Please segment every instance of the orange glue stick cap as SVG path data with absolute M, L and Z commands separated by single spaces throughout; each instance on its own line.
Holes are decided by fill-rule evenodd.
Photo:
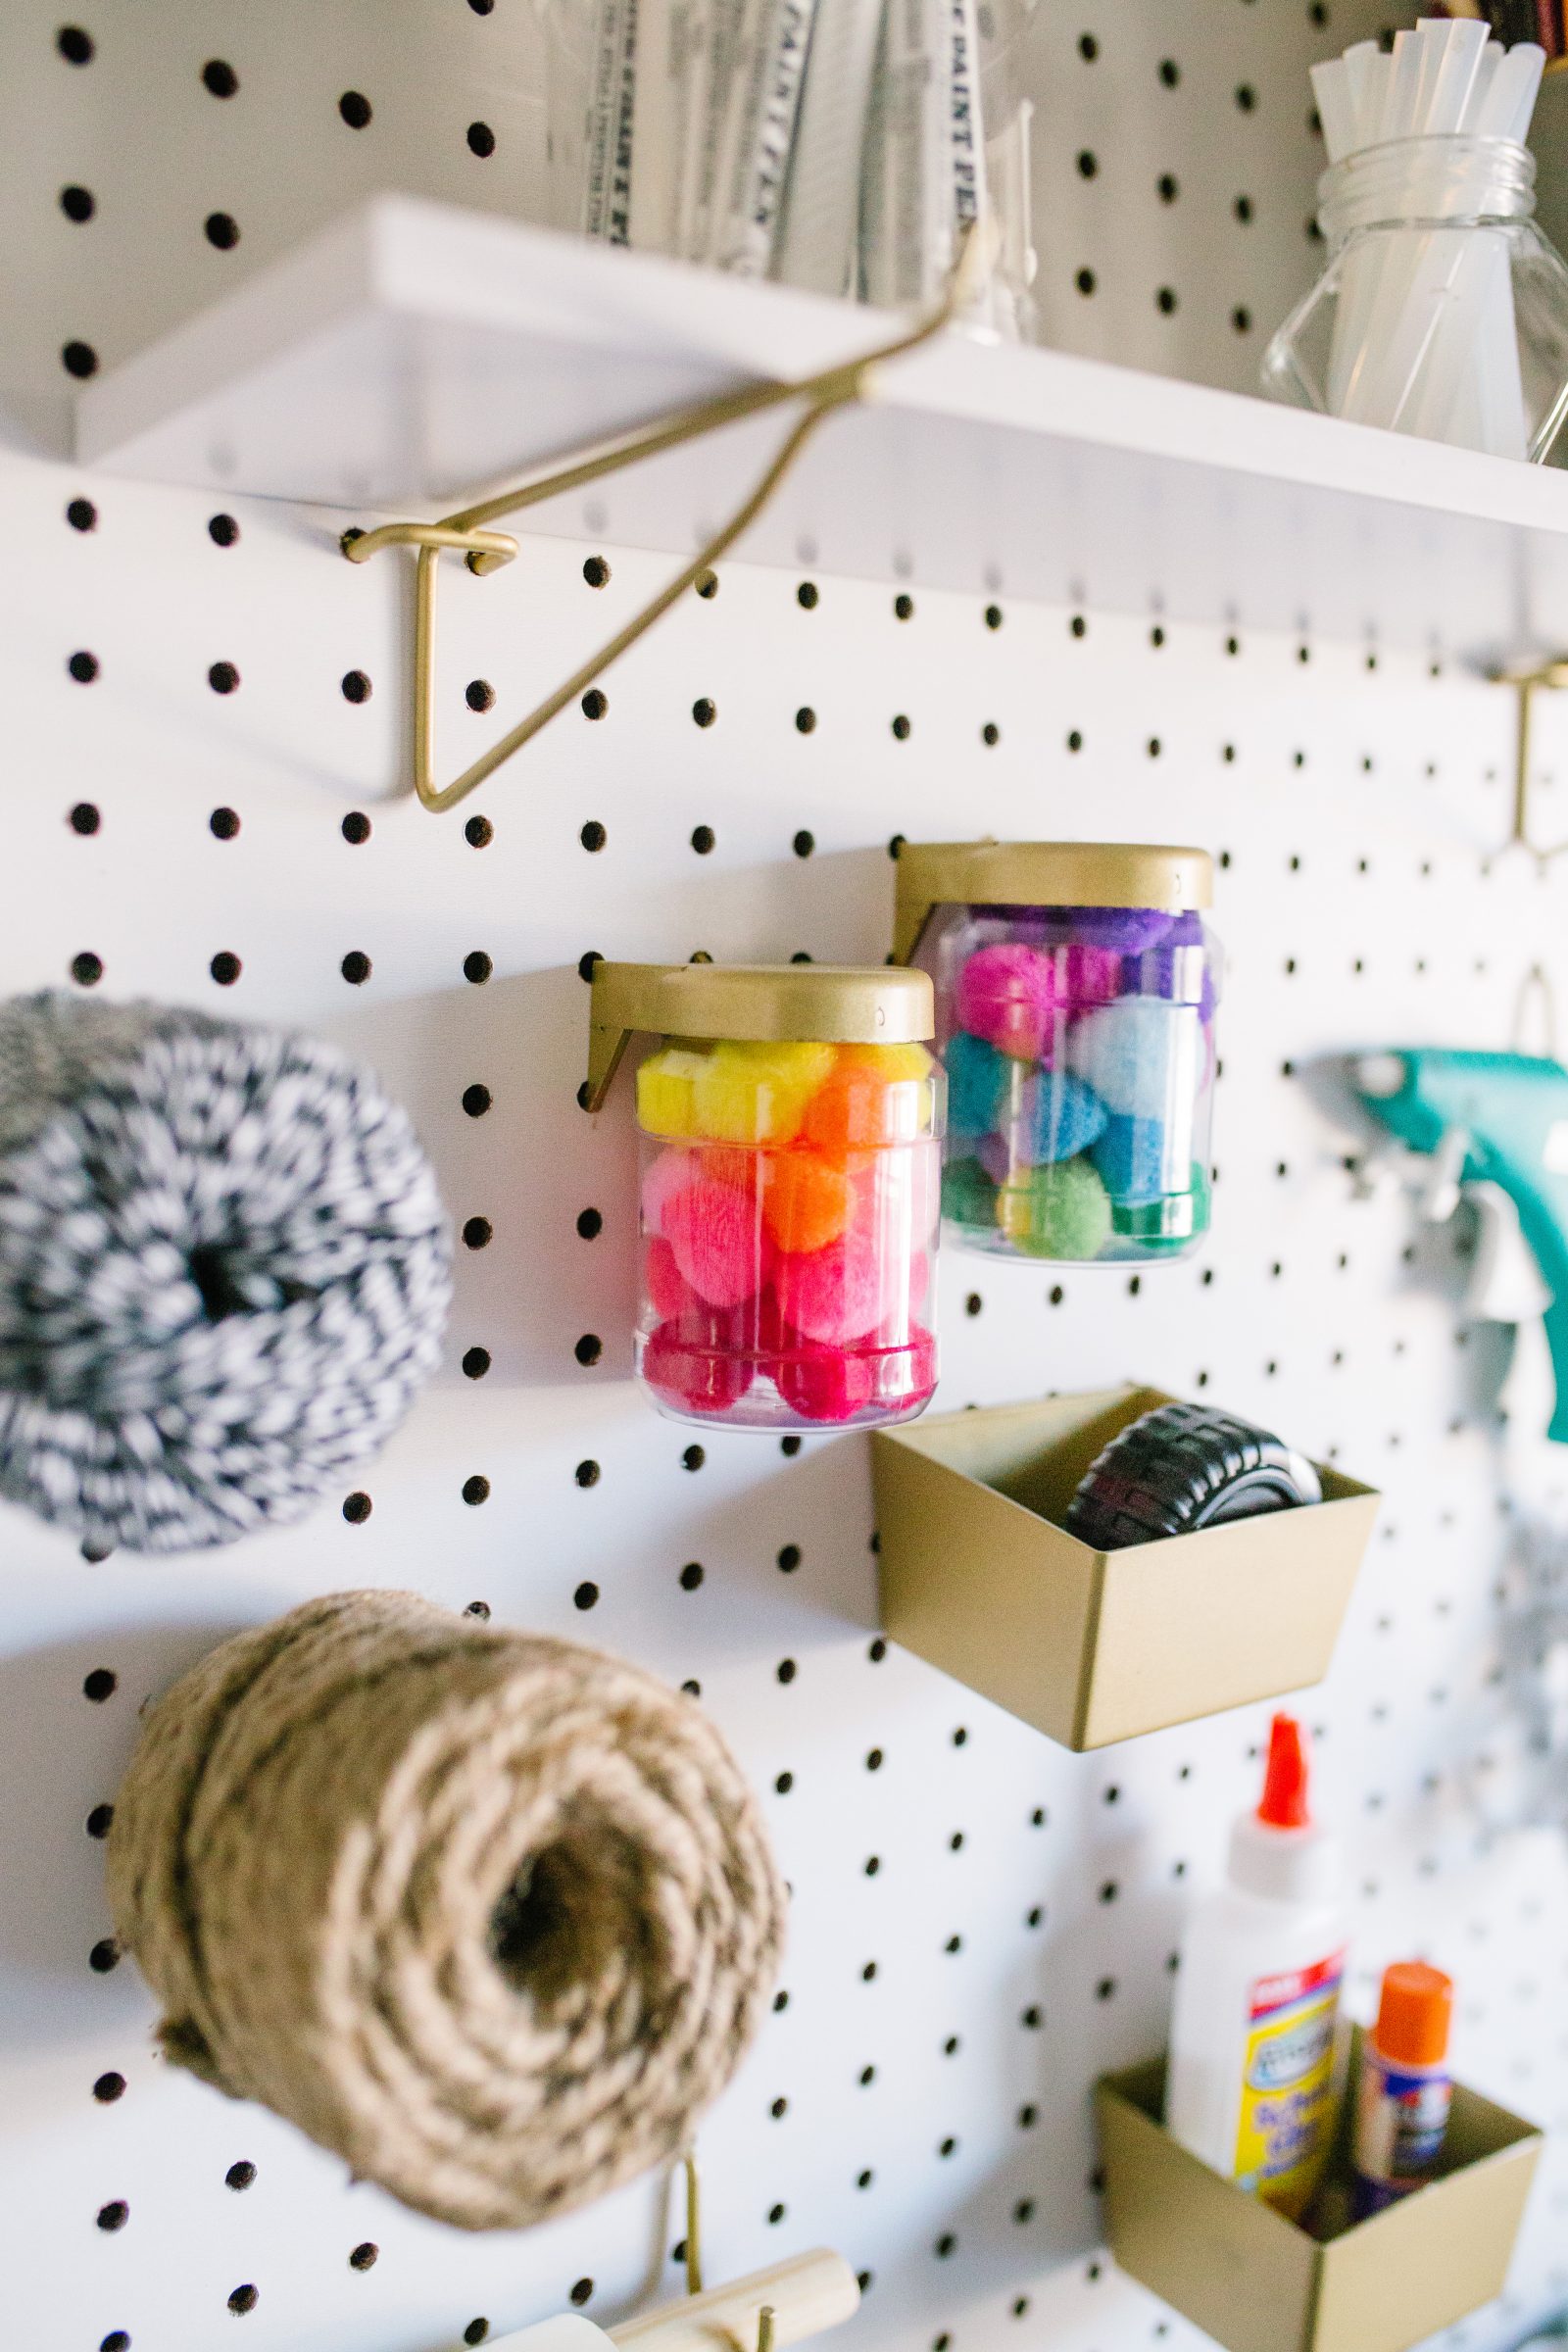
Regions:
M 1439 2066 L 1447 2054 L 1453 1992 L 1452 1982 L 1445 1973 L 1419 1961 L 1391 1964 L 1384 1974 L 1374 2041 L 1380 2053 L 1396 2064 L 1418 2068 Z
M 1302 1830 L 1312 1826 L 1308 1798 L 1309 1760 L 1306 1735 L 1298 1720 L 1279 1712 L 1272 1719 L 1264 1788 L 1256 1818 L 1268 1827 L 1281 1830 Z

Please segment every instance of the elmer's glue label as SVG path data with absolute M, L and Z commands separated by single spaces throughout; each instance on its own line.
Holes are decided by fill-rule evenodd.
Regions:
M 1298 2211 L 1314 2188 L 1333 2128 L 1335 2034 L 1345 1957 L 1343 1949 L 1316 1964 L 1259 1979 L 1252 1985 L 1233 2178 L 1244 2187 L 1288 2210 Z

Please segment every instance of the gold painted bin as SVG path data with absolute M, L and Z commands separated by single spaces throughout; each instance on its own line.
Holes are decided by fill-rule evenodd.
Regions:
M 1082 1751 L 1307 1687 L 1324 1677 L 1380 1502 L 1376 1492 L 1320 1463 L 1324 1501 L 1110 1552 L 1097 1552 L 1058 1524 L 1081 1478 L 1110 1438 L 1143 1413 L 1171 1399 L 1162 1391 L 1132 1387 L 929 1417 L 915 1427 L 872 1435 L 882 1629 L 904 1646 L 1070 1748 Z
M 1458 2083 L 1438 2177 L 1419 2191 L 1323 2242 L 1184 2150 L 1162 2128 L 1165 2065 L 1159 2060 L 1103 2079 L 1096 2090 L 1110 2247 L 1120 2267 L 1231 2352 L 1403 2352 L 1492 2300 L 1503 2289 L 1543 2141 L 1539 2129 Z M 1350 2102 L 1346 2102 L 1337 2163 L 1343 2181 Z M 1355 2082 L 1358 2054 L 1352 2040 L 1348 2081 Z

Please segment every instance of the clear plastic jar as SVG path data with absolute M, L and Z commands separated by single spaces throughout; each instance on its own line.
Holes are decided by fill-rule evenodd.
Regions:
M 1220 951 L 1200 916 L 1211 896 L 1211 860 L 1200 850 L 1116 845 L 905 844 L 899 863 L 898 955 L 930 973 L 936 993 L 937 1037 L 950 1082 L 943 1216 L 964 1245 L 1004 1255 L 1066 1262 L 1150 1259 L 1183 1253 L 1207 1231 L 1210 1208 L 1208 1158 Z
M 1528 148 L 1510 139 L 1465 133 L 1387 141 L 1349 154 L 1324 173 L 1319 185 L 1319 220 L 1331 256 L 1325 274 L 1271 340 L 1263 362 L 1263 387 L 1275 396 L 1323 413 L 1514 459 L 1544 462 L 1559 448 L 1568 412 L 1568 268 L 1534 220 L 1536 163 Z
M 934 1028 L 930 986 L 922 974 L 822 968 L 599 965 L 594 977 L 601 1100 L 628 1030 L 653 1030 L 661 1041 L 637 1070 L 640 1207 L 636 1375 L 661 1411 L 681 1420 L 767 1430 L 868 1426 L 914 1418 L 929 1400 L 938 1379 L 934 1322 L 944 1090 L 940 1068 L 923 1042 Z

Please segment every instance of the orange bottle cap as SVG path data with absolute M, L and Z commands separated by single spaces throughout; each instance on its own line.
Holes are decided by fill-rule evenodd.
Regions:
M 1299 1830 L 1312 1826 L 1308 1802 L 1309 1753 L 1306 1734 L 1298 1720 L 1282 1712 L 1272 1718 L 1264 1789 L 1256 1818 L 1268 1827 L 1285 1830 Z
M 1385 1972 L 1374 2037 L 1378 2051 L 1396 2064 L 1426 2068 L 1440 2064 L 1447 2052 L 1454 1985 L 1446 1974 L 1422 1962 L 1394 1963 Z

